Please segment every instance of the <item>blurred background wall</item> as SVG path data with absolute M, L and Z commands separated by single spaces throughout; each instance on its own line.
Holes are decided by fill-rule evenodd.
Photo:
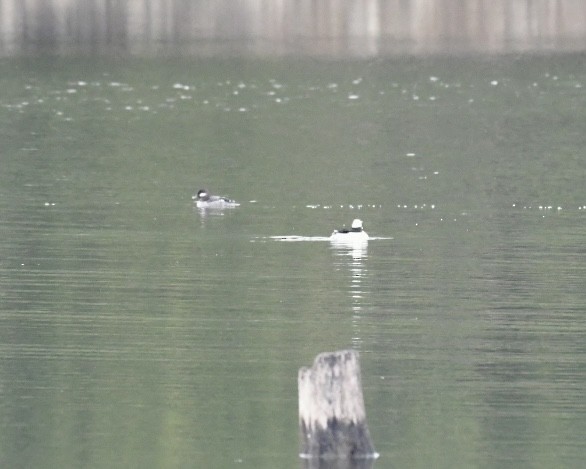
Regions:
M 198 55 L 231 54 L 248 54 L 265 56 L 298 55 L 323 56 L 379 56 L 403 54 L 462 53 L 497 53 L 560 50 L 583 50 L 586 45 L 586 1 L 581 0 L 228 0 L 0 0 L 0 55 L 7 56 L 34 53 L 120 53 L 151 54 L 180 52 Z

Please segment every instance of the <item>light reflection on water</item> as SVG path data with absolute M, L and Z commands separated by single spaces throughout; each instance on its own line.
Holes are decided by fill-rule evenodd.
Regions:
M 335 255 L 341 258 L 334 261 L 334 265 L 347 269 L 350 275 L 350 280 L 348 290 L 349 302 L 351 303 L 352 317 L 352 329 L 353 335 L 351 339 L 352 346 L 360 351 L 363 342 L 361 328 L 362 311 L 364 306 L 364 302 L 368 300 L 371 292 L 367 289 L 368 282 L 366 278 L 368 275 L 368 270 L 366 266 L 368 259 L 368 242 L 363 242 L 359 241 L 350 243 L 336 242 L 331 243 Z

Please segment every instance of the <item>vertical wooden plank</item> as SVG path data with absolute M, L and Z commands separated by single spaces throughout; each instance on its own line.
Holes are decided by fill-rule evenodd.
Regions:
M 338 352 L 324 353 L 317 356 L 311 368 L 304 367 L 299 370 L 298 377 L 299 407 L 300 457 L 307 459 L 333 460 L 337 459 L 356 460 L 374 459 L 378 457 L 371 440 L 366 421 L 358 353 L 353 350 L 343 350 Z

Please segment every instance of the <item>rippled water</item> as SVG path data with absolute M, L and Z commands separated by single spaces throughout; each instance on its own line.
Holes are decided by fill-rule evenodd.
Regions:
M 0 221 L 0 466 L 16 467 L 298 467 L 296 371 L 320 352 L 352 346 L 361 352 L 364 391 L 371 434 L 380 457 L 374 467 L 580 467 L 584 459 L 586 355 L 584 220 L 586 213 L 583 125 L 586 75 L 582 55 L 481 60 L 443 58 L 361 62 L 174 60 L 0 60 Z M 190 196 L 200 187 L 235 198 L 242 205 L 231 211 L 201 211 L 194 207 Z M 372 238 L 366 246 L 332 245 L 327 236 L 358 217 Z M 282 242 L 283 235 L 308 242 Z

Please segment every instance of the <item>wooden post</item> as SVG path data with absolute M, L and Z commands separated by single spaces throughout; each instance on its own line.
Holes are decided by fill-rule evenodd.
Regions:
M 358 351 L 343 350 L 331 353 L 323 353 L 317 356 L 311 368 L 303 367 L 298 372 L 299 405 L 300 457 L 310 460 L 320 459 L 325 460 L 372 460 L 378 457 L 371 441 L 367 425 L 362 390 Z M 321 462 L 317 466 L 313 464 L 309 467 L 321 467 Z

